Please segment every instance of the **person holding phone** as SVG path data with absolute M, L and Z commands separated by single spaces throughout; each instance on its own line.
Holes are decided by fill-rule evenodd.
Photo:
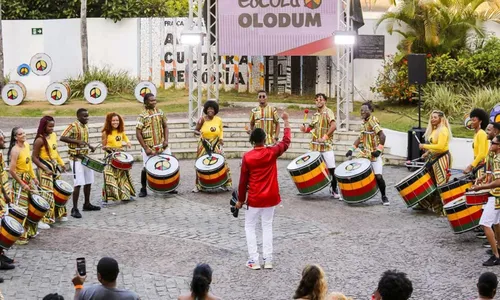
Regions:
M 86 278 L 85 258 L 77 258 L 77 269 L 78 271 L 76 275 L 72 280 L 75 288 L 74 300 L 113 300 L 117 299 L 124 300 L 139 300 L 140 298 L 135 292 L 123 289 L 117 288 L 116 280 L 119 273 L 119 269 L 118 262 L 114 259 L 110 257 L 104 257 L 99 260 L 97 267 L 97 277 L 100 283 L 85 287 L 83 286 Z

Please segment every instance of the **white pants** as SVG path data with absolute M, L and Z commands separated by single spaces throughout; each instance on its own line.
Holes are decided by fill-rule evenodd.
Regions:
M 320 152 L 324 159 L 328 169 L 331 169 L 336 167 L 335 157 L 334 152 L 333 150 L 329 150 L 331 151 Z
M 259 254 L 257 248 L 257 241 L 255 229 L 260 215 L 262 223 L 263 243 L 263 258 L 268 261 L 272 261 L 273 245 L 273 237 L 272 226 L 275 207 L 258 208 L 254 207 L 249 207 L 245 212 L 245 228 L 249 258 L 251 260 L 257 263 L 259 262 Z
M 374 174 L 378 175 L 379 173 L 381 176 L 383 169 L 383 163 L 382 158 L 383 157 L 379 156 L 376 161 L 372 161 L 371 163 L 374 173 Z
M 498 224 L 500 220 L 499 221 L 500 215 L 500 210 L 496 210 L 495 207 L 495 197 L 489 197 L 487 203 L 484 207 L 482 215 L 479 224 L 483 226 L 490 227 L 495 224 Z
M 141 152 L 143 160 L 143 165 L 145 168 L 147 160 L 152 156 L 148 156 L 145 152 L 144 149 L 141 149 Z M 171 155 L 171 151 L 170 148 L 165 149 L 162 153 L 163 154 Z
M 75 161 L 71 161 L 70 163 L 74 176 L 74 187 L 90 184 L 94 183 L 94 171 L 91 169 L 81 164 L 81 161 L 77 160 Z

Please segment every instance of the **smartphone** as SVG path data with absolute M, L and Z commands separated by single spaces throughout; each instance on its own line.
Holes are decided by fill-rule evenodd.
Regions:
M 77 263 L 77 270 L 80 276 L 85 276 L 86 274 L 86 267 L 85 258 L 81 257 L 76 259 Z

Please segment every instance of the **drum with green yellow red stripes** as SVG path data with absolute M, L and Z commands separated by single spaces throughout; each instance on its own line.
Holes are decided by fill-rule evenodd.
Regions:
M 463 233 L 471 230 L 479 226 L 480 221 L 482 213 L 482 206 L 479 205 L 469 206 L 466 203 L 465 195 L 459 198 L 450 202 L 443 207 L 446 213 L 452 229 L 455 234 Z
M 198 180 L 200 186 L 206 189 L 215 189 L 222 186 L 230 179 L 228 169 L 223 156 L 217 153 L 213 153 L 210 155 L 206 154 L 198 158 L 195 163 L 196 172 Z
M 445 205 L 456 199 L 457 199 L 465 195 L 467 189 L 472 186 L 472 182 L 466 177 L 460 178 L 449 182 L 445 184 L 438 187 L 438 191 L 440 195 L 443 205 Z
M 332 176 L 329 172 L 323 157 L 320 152 L 309 152 L 298 157 L 288 164 L 287 169 L 298 190 L 299 194 L 304 195 L 312 194 L 330 185 L 332 178 Z
M 429 171 L 426 167 L 423 167 L 418 170 L 403 179 L 398 183 L 395 186 L 408 208 L 413 207 L 421 201 L 436 191 L 436 186 L 434 180 L 433 180 Z
M 347 161 L 338 166 L 335 170 L 335 175 L 342 198 L 346 203 L 351 204 L 360 203 L 368 200 L 372 198 L 377 194 L 379 190 L 371 164 L 370 160 L 363 158 L 359 158 Z
M 145 166 L 147 174 L 147 185 L 149 189 L 155 192 L 163 193 L 167 193 L 172 191 L 176 189 L 180 182 L 180 169 L 178 160 L 173 156 L 165 154 L 158 154 L 160 155 L 153 156 L 148 159 Z

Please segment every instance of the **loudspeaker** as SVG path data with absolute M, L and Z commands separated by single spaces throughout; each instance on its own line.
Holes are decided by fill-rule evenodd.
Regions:
M 407 56 L 408 64 L 408 74 L 409 84 L 419 84 L 421 85 L 426 83 L 427 76 L 426 59 L 426 54 L 410 54 Z

